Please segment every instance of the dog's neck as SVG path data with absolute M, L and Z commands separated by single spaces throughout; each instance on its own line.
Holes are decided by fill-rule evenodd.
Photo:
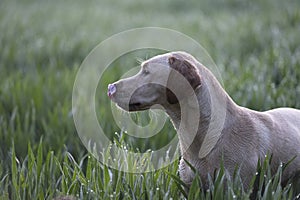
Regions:
M 202 76 L 203 77 L 201 86 L 195 89 L 195 93 L 197 96 L 197 103 L 193 102 L 192 98 L 188 97 L 176 104 L 170 105 L 165 108 L 168 115 L 169 115 L 178 134 L 181 152 L 185 158 L 188 160 L 193 157 L 202 158 L 206 157 L 214 147 L 221 136 L 221 133 L 225 124 L 225 118 L 231 117 L 232 112 L 231 111 L 236 109 L 237 105 L 232 100 L 213 76 L 213 75 L 209 73 Z M 198 119 L 193 119 L 196 111 L 200 114 Z M 197 126 L 196 133 L 195 130 L 195 126 Z M 181 113 L 184 109 L 185 113 Z M 202 74 L 207 72 L 205 70 Z

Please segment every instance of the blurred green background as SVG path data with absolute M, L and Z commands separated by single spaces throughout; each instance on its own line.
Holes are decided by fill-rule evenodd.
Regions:
M 20 161 L 24 160 L 28 153 L 28 142 L 35 151 L 41 139 L 44 154 L 51 150 L 57 155 L 68 150 L 77 160 L 87 153 L 76 133 L 71 111 L 72 89 L 76 74 L 82 61 L 97 44 L 114 34 L 133 28 L 149 26 L 155 26 L 173 29 L 184 33 L 198 41 L 209 53 L 221 72 L 225 89 L 238 104 L 261 111 L 277 107 L 286 106 L 300 108 L 300 0 L 260 0 L 250 1 L 242 0 L 182 1 L 178 0 L 148 1 L 124 0 L 125 1 L 95 0 L 81 1 L 77 0 L 53 1 L 38 1 L 30 0 L 18 1 L 1 0 L 0 5 L 0 166 L 0 176 L 8 174 L 11 166 L 12 146 L 14 142 L 15 152 Z M 112 136 L 116 133 L 120 134 L 120 130 L 115 124 L 109 111 L 110 103 L 106 95 L 106 86 L 98 86 L 98 112 L 106 132 Z M 155 138 L 147 140 L 130 140 L 130 144 L 141 149 L 160 147 L 176 134 L 170 123 L 167 123 L 161 133 Z M 116 60 L 104 80 L 112 83 L 122 75 L 121 60 Z M 127 56 L 126 67 L 137 66 L 136 56 Z M 159 52 L 154 51 L 138 54 L 142 60 Z M 147 112 L 141 116 L 147 118 Z

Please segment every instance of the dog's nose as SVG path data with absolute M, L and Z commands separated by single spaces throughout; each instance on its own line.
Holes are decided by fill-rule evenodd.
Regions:
M 112 97 L 112 95 L 116 92 L 116 88 L 115 84 L 109 84 L 108 86 L 108 90 L 107 94 L 111 99 Z

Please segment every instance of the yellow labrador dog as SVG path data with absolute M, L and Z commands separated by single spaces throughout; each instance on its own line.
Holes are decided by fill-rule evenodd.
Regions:
M 189 186 L 194 178 L 194 173 L 184 160 L 186 160 L 199 171 L 204 187 L 208 188 L 208 174 L 213 175 L 214 171 L 219 168 L 222 160 L 229 175 L 233 175 L 236 166 L 240 166 L 240 173 L 244 185 L 247 189 L 250 181 L 256 172 L 256 167 L 259 160 L 264 160 L 265 155 L 269 153 L 273 155 L 271 166 L 272 172 L 275 173 L 281 163 L 287 163 L 291 158 L 296 157 L 283 173 L 283 183 L 300 171 L 300 110 L 289 108 L 280 108 L 264 112 L 258 112 L 237 105 L 228 95 L 211 72 L 189 54 L 182 52 L 172 52 L 151 58 L 141 64 L 141 71 L 132 77 L 120 80 L 108 86 L 108 96 L 120 107 L 128 111 L 138 111 L 148 109 L 157 104 L 161 105 L 172 120 L 174 126 L 178 133 L 182 156 L 179 169 L 181 179 Z M 196 103 L 190 102 L 194 95 Z M 182 113 L 184 107 L 188 114 Z

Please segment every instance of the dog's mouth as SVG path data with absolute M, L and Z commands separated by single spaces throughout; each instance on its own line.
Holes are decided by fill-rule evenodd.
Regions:
M 150 107 L 147 105 L 145 105 L 139 102 L 134 102 L 136 103 L 129 103 L 129 111 L 139 111 L 148 109 Z

